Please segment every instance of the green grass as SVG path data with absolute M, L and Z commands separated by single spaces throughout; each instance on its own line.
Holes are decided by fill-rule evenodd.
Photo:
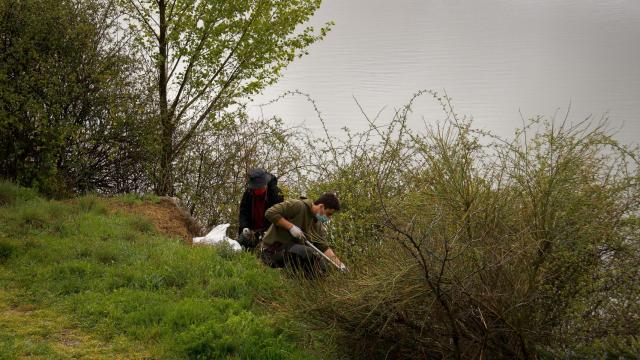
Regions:
M 287 285 L 277 272 L 262 266 L 252 255 L 208 247 L 189 246 L 177 239 L 168 238 L 154 232 L 152 224 L 140 217 L 109 213 L 99 197 L 89 196 L 67 203 L 45 201 L 27 190 L 5 183 L 0 183 L 0 312 L 0 359 L 88 357 L 92 358 L 235 359 L 283 359 L 310 358 L 296 344 L 297 340 L 255 299 L 272 299 Z
M 160 197 L 153 195 L 126 194 L 119 196 L 119 199 L 124 203 L 133 205 L 137 205 L 145 203 L 145 202 L 158 203 L 160 202 Z

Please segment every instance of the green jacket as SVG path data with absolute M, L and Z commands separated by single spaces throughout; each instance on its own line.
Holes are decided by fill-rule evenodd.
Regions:
M 315 219 L 314 215 L 311 211 L 312 201 L 308 199 L 303 200 L 290 200 L 274 205 L 266 211 L 265 216 L 272 224 L 264 235 L 263 240 L 264 244 L 268 246 L 278 243 L 282 244 L 285 248 L 297 243 L 303 243 L 302 241 L 294 238 L 287 229 L 277 226 L 276 223 L 283 217 L 301 229 L 305 234 L 308 240 L 312 242 L 317 248 L 324 252 L 329 247 L 326 242 L 326 231 L 323 225 Z

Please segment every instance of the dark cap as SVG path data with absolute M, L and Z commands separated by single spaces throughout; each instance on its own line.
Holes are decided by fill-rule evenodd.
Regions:
M 250 189 L 256 189 L 261 188 L 267 185 L 267 183 L 271 180 L 271 176 L 263 169 L 259 168 L 255 168 L 257 169 L 252 169 L 249 173 L 249 178 L 248 185 Z

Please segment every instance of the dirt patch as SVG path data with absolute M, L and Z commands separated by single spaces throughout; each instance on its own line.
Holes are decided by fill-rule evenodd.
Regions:
M 82 344 L 82 342 L 78 335 L 73 333 L 73 331 L 69 329 L 62 329 L 58 335 L 57 333 L 56 340 L 58 342 L 65 347 L 76 347 Z
M 140 215 L 150 220 L 156 228 L 156 230 L 166 235 L 179 237 L 185 240 L 189 244 L 193 243 L 191 238 L 202 235 L 202 228 L 179 204 L 179 200 L 174 198 L 162 197 L 158 203 L 149 202 L 131 203 L 126 203 L 115 198 L 107 200 L 107 206 L 111 212 L 122 212 Z
M 35 306 L 31 304 L 22 304 L 12 309 L 8 310 L 8 313 L 12 313 L 18 315 L 23 315 L 27 316 L 31 314 L 32 312 L 36 310 Z

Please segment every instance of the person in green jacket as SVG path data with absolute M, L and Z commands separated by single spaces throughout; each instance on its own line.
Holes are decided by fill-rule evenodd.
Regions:
M 308 275 L 315 276 L 318 272 L 324 272 L 329 266 L 326 261 L 310 247 L 305 244 L 305 240 L 309 241 L 335 263 L 342 271 L 347 269 L 327 244 L 325 224 L 329 221 L 335 212 L 340 210 L 340 203 L 338 197 L 332 193 L 323 193 L 315 202 L 308 199 L 290 200 L 274 205 L 266 211 L 265 216 L 272 224 L 263 237 L 261 257 L 266 264 L 272 267 L 289 267 L 300 268 Z

